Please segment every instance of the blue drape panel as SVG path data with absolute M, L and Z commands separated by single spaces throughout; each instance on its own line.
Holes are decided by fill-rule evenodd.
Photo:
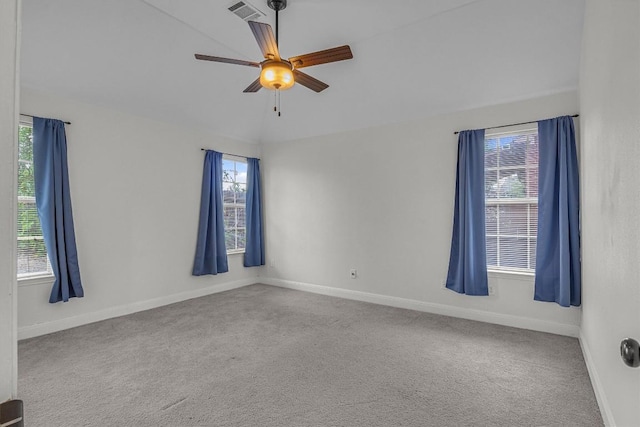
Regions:
M 49 258 L 55 278 L 49 301 L 51 303 L 62 301 L 66 302 L 71 298 L 84 296 L 79 267 L 70 194 L 68 174 L 66 137 L 64 123 L 59 120 L 48 119 L 33 117 L 33 146 L 35 193 L 37 209 Z
M 196 251 L 192 274 L 196 276 L 210 274 L 214 275 L 220 273 L 227 272 L 228 268 L 223 217 L 222 178 L 222 153 L 207 150 L 205 155 L 202 184 L 199 222 Z
M 488 295 L 487 263 L 486 258 L 484 164 L 484 130 L 460 131 L 458 141 L 458 157 L 456 187 L 454 219 L 450 258 L 446 287 L 456 292 L 471 295 Z
M 261 193 L 259 160 L 255 158 L 247 158 L 247 184 L 246 207 L 246 244 L 244 258 L 244 266 L 248 267 L 265 265 L 264 243 L 263 239 Z
M 555 302 L 564 307 L 581 305 L 581 281 L 579 219 L 579 179 L 574 126 L 572 117 L 566 116 L 538 122 L 539 144 L 539 170 L 538 233 L 536 253 L 535 288 L 534 300 Z

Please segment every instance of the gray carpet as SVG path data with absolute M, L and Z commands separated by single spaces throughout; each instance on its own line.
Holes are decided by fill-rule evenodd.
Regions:
M 19 342 L 19 397 L 25 401 L 26 426 L 324 426 L 599 426 L 603 425 L 577 339 L 317 295 L 262 285 L 255 285 Z

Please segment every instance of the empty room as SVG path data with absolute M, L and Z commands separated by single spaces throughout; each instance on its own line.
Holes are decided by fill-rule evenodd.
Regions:
M 0 17 L 0 426 L 440 426 L 640 426 L 640 235 L 637 231 L 640 208 L 640 5 L 637 0 L 241 0 L 1 0 Z

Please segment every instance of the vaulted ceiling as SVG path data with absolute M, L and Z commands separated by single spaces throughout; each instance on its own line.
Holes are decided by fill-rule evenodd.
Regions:
M 280 15 L 280 50 L 284 58 L 349 43 L 355 57 L 351 60 L 307 68 L 303 71 L 331 85 L 319 94 L 299 85 L 281 93 L 281 117 L 273 113 L 274 93 L 264 89 L 250 95 L 242 92 L 260 73 L 256 68 L 194 60 L 194 52 L 260 62 L 263 58 L 247 23 L 227 10 L 233 0 L 23 0 L 22 22 L 21 83 L 26 87 L 163 121 L 172 122 L 255 143 L 281 141 L 372 126 L 576 89 L 577 85 L 584 2 L 580 0 L 290 0 Z M 263 0 L 249 1 L 267 15 L 260 20 L 274 25 L 275 14 Z

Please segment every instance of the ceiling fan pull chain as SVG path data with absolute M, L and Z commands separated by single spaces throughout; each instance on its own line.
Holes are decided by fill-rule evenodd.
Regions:
M 275 113 L 276 111 L 279 118 L 281 116 L 280 109 L 280 91 L 279 89 L 275 89 L 274 92 L 274 105 L 273 109 Z

